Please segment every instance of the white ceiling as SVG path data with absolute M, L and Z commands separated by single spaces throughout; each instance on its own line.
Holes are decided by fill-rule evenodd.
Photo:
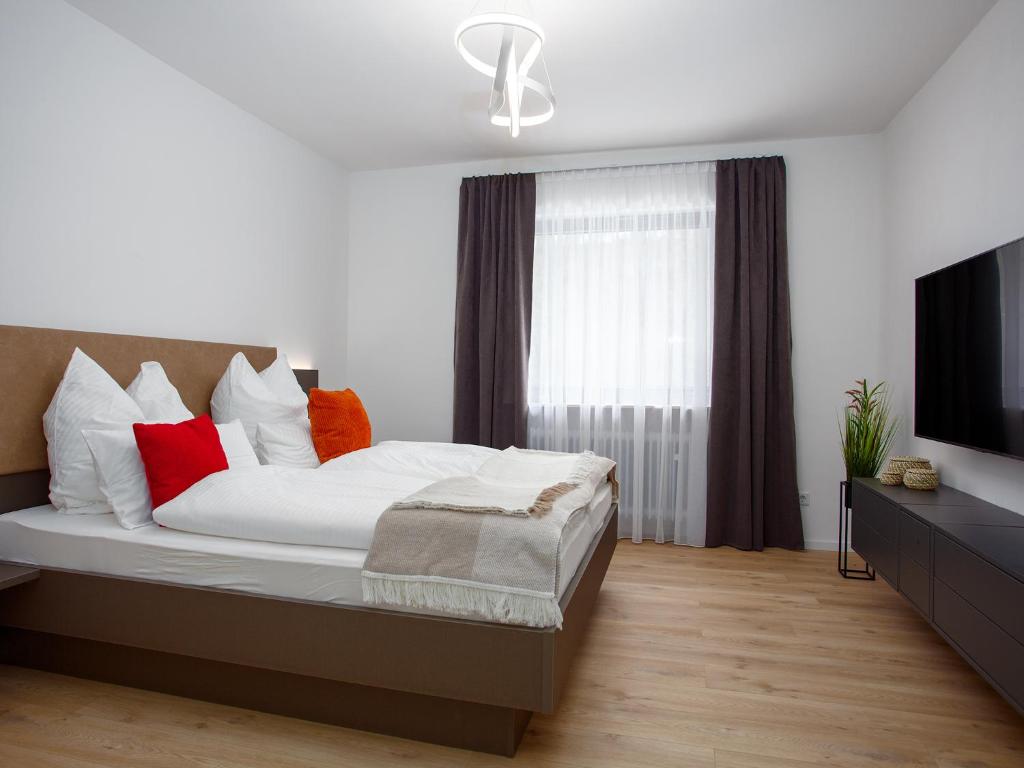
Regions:
M 547 33 L 545 55 L 559 105 L 554 119 L 541 127 L 526 128 L 516 141 L 486 120 L 489 81 L 462 61 L 453 46 L 454 27 L 480 3 L 467 0 L 72 0 L 71 3 L 180 71 L 348 169 L 368 169 L 489 158 L 636 147 L 851 134 L 881 130 L 940 65 L 992 5 L 993 0 L 533 0 L 531 14 Z

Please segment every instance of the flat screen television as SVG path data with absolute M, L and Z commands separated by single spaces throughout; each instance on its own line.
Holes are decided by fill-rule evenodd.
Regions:
M 1024 238 L 916 279 L 915 434 L 920 437 L 1024 459 Z

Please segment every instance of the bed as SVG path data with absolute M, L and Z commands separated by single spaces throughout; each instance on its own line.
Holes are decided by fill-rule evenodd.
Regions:
M 274 543 L 187 533 L 154 526 L 126 532 L 108 515 L 59 515 L 46 502 L 48 472 L 40 419 L 73 347 L 79 346 L 124 385 L 144 359 L 160 359 L 195 414 L 207 411 L 210 392 L 231 356 L 242 350 L 255 366 L 273 361 L 273 348 L 0 326 L 0 353 L 5 361 L 0 377 L 0 528 L 0 561 L 38 566 L 39 578 L 0 593 L 0 661 L 497 754 L 513 756 L 532 713 L 554 711 L 614 549 L 617 510 L 609 488 L 602 488 L 566 536 L 560 563 L 566 577 L 559 602 L 563 616 L 562 629 L 538 629 L 363 605 L 358 585 L 365 549 Z M 304 373 L 303 386 L 315 385 L 315 373 Z

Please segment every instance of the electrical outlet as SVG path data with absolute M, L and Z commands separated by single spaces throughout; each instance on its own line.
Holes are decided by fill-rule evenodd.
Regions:
M 805 507 L 809 506 L 810 502 L 810 497 L 808 492 L 800 492 L 799 497 L 799 502 L 800 506 Z

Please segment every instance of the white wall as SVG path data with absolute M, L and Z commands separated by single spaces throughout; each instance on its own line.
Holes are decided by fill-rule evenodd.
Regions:
M 346 175 L 335 165 L 192 81 L 82 13 L 58 0 L 0 0 L 0 323 L 278 345 L 298 365 L 318 365 L 328 386 L 343 383 L 345 321 Z
M 1024 1 L 1002 0 L 986 15 L 970 35 L 889 126 L 885 135 L 887 206 L 887 236 L 886 367 L 897 388 L 902 412 L 912 417 L 914 374 L 914 283 L 916 277 L 1024 235 Z M 908 422 L 901 445 L 916 454 L 932 458 L 946 483 L 1024 514 L 1024 463 L 912 437 Z
M 877 135 L 751 144 L 676 148 L 534 158 L 353 173 L 350 179 L 348 382 L 364 400 L 374 424 L 375 438 L 450 440 L 452 416 L 454 304 L 459 183 L 464 175 L 783 154 L 788 168 L 790 279 L 793 303 L 794 368 L 800 489 L 810 492 L 812 505 L 803 512 L 808 546 L 831 547 L 836 537 L 837 484 L 844 474 L 838 447 L 836 414 L 854 378 L 881 376 L 880 286 L 883 254 L 881 138 Z
M 355 386 L 371 411 L 377 438 L 448 439 L 451 434 L 453 325 L 458 186 L 463 175 L 783 153 L 789 170 L 789 224 L 800 488 L 812 494 L 804 529 L 809 545 L 828 546 L 835 538 L 835 484 L 842 474 L 834 422 L 843 392 L 856 377 L 890 378 L 896 390 L 898 410 L 909 420 L 912 400 L 912 278 L 1024 233 L 1020 178 L 1024 177 L 1024 3 L 1001 1 L 882 135 L 554 156 L 346 174 L 341 169 L 194 82 L 60 0 L 0 0 L 0 322 L 278 345 L 300 365 L 320 366 L 325 386 Z M 947 482 L 1024 513 L 1024 464 L 912 438 L 905 432 L 901 446 L 935 458 Z

